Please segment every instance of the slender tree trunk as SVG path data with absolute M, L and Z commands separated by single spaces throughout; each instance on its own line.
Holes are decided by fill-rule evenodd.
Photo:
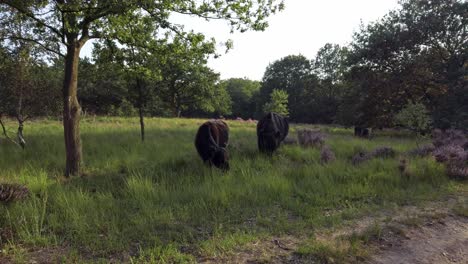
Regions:
M 145 139 L 145 132 L 144 113 L 144 102 L 143 87 L 142 87 L 140 79 L 137 78 L 136 82 L 137 82 L 138 93 L 139 93 L 138 103 L 139 113 L 140 123 L 141 139 L 143 143 Z
M 19 71 L 20 75 L 20 77 L 18 81 L 19 83 L 19 95 L 16 116 L 18 123 L 17 137 L 18 143 L 24 150 L 26 143 L 23 136 L 24 124 L 24 119 L 22 114 L 23 110 L 23 86 L 24 84 L 23 80 L 24 72 L 23 63 L 20 63 Z
M 174 117 L 179 118 L 181 117 L 181 111 L 179 106 L 175 106 L 171 107 L 173 108 L 172 110 Z
M 143 111 L 143 107 L 141 105 L 139 108 L 140 125 L 141 135 L 141 139 L 143 143 L 145 139 L 145 127 Z
M 82 150 L 79 126 L 81 108 L 80 107 L 77 96 L 77 88 L 79 56 L 81 45 L 78 43 L 68 45 L 67 50 L 67 54 L 65 58 L 65 70 L 63 90 L 64 107 L 63 118 L 64 131 L 66 154 L 66 165 L 65 176 L 68 177 L 74 175 L 79 175 L 82 161 Z
M 24 119 L 22 117 L 18 117 L 18 127 L 17 136 L 19 145 L 24 149 L 26 145 L 26 140 L 25 142 L 23 134 L 24 126 Z

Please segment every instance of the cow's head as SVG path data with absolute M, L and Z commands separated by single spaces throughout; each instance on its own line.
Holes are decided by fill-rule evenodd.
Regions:
M 211 160 L 212 164 L 218 168 L 222 169 L 223 170 L 228 170 L 230 169 L 229 162 L 229 157 L 227 152 L 225 148 L 220 147 L 216 147 L 214 148 L 213 149 L 213 154 Z
M 276 149 L 279 145 L 281 140 L 280 139 L 281 135 L 279 131 L 275 131 L 273 132 L 265 132 L 261 133 L 261 139 L 263 143 L 261 144 L 264 146 L 264 150 L 267 152 L 272 152 L 276 150 Z

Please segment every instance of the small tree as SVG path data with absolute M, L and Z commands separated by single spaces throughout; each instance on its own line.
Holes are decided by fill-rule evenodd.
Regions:
M 123 46 L 130 44 L 127 40 L 138 39 L 145 36 L 146 32 L 130 32 L 124 27 L 130 23 L 145 23 L 161 30 L 154 37 L 175 34 L 187 38 L 187 33 L 182 26 L 172 21 L 172 14 L 179 14 L 212 20 L 217 19 L 227 21 L 231 27 L 231 31 L 263 30 L 268 26 L 267 17 L 284 8 L 284 3 L 272 0 L 266 1 L 229 1 L 163 0 L 159 1 L 149 0 L 129 0 L 125 1 L 105 0 L 70 1 L 58 0 L 25 1 L 21 0 L 0 0 L 0 37 L 1 42 L 8 41 L 22 40 L 32 43 L 41 48 L 64 59 L 63 106 L 63 120 L 65 143 L 66 163 L 65 176 L 79 175 L 82 163 L 82 148 L 79 122 L 81 114 L 81 107 L 78 100 L 78 78 L 79 56 L 82 48 L 90 39 L 109 39 L 116 40 Z M 23 25 L 27 30 L 26 34 L 18 35 L 13 29 L 19 25 Z
M 409 102 L 395 117 L 396 123 L 405 127 L 411 130 L 417 134 L 421 134 L 425 132 L 430 129 L 431 125 L 431 120 L 429 116 L 429 112 L 423 104 L 419 102 L 417 103 L 413 103 Z
M 287 107 L 288 101 L 288 93 L 285 91 L 277 89 L 274 89 L 270 95 L 270 101 L 265 104 L 263 108 L 264 112 L 274 112 L 284 116 L 288 116 L 289 115 L 288 106 Z

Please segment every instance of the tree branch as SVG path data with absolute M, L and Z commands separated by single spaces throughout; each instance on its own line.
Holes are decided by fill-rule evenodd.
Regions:
M 58 37 L 62 38 L 63 36 L 61 32 L 57 29 L 47 24 L 47 23 L 40 19 L 36 17 L 33 13 L 17 4 L 16 5 L 14 1 L 3 0 L 0 0 L 0 3 L 3 3 L 15 9 L 22 14 L 23 14 L 36 22 L 42 26 L 43 26 L 47 28 L 56 34 L 57 34 Z
M 203 15 L 205 14 L 194 12 L 190 12 L 178 10 L 174 10 L 173 12 L 178 13 L 184 15 L 198 16 L 198 17 L 209 20 L 225 20 L 226 18 L 221 15 L 215 16 Z M 237 17 L 229 17 L 230 20 L 242 21 L 241 18 Z
M 5 126 L 1 117 L 0 115 L 0 124 L 2 128 L 3 132 L 4 135 L 7 140 L 13 143 L 19 147 L 20 147 L 22 146 L 8 136 Z
M 30 38 L 21 37 L 17 36 L 9 36 L 5 38 L 1 38 L 1 40 L 9 39 L 12 40 L 21 40 L 34 43 L 40 46 L 44 49 L 48 51 L 56 54 L 62 57 L 65 57 L 64 53 L 63 55 L 59 50 L 56 50 L 47 46 L 43 43 L 42 43 L 38 40 Z

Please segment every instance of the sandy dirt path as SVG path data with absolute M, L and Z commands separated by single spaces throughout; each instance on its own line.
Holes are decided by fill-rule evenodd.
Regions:
M 405 235 L 396 237 L 384 237 L 380 243 L 380 252 L 373 256 L 369 263 L 380 264 L 398 264 L 402 263 L 427 264 L 446 264 L 453 263 L 468 264 L 468 219 L 461 217 L 448 217 L 433 222 L 429 222 L 420 227 L 416 227 L 405 230 Z

